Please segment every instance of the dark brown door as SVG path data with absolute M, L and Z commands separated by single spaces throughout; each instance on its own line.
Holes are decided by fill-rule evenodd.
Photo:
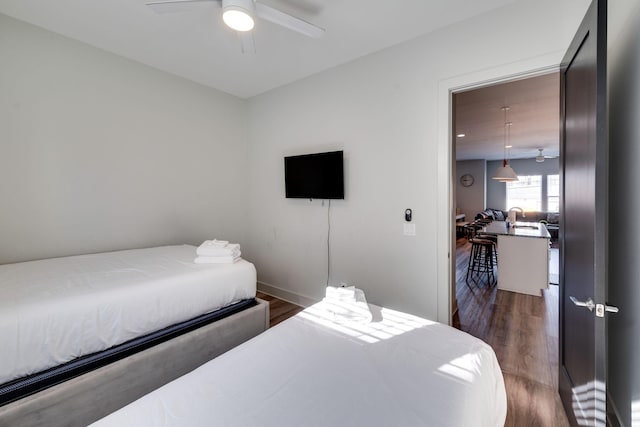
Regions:
M 561 145 L 562 197 L 560 312 L 560 394 L 571 425 L 604 425 L 606 414 L 605 390 L 606 386 L 605 367 L 606 357 L 605 318 L 596 316 L 596 304 L 604 304 L 606 287 L 607 191 L 606 80 L 606 0 L 594 0 L 587 13 L 564 58 L 561 73 L 562 141 Z
M 608 90 L 609 158 L 610 165 L 609 184 L 609 243 L 608 263 L 609 280 L 607 289 L 609 302 L 619 307 L 620 312 L 607 318 L 607 414 L 611 426 L 640 427 L 640 269 L 638 265 L 640 258 L 640 221 L 629 219 L 629 212 L 640 213 L 640 38 L 640 0 L 621 2 L 616 0 L 609 3 L 608 34 Z

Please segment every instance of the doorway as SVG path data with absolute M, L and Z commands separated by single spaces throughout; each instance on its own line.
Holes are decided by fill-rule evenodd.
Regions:
M 524 207 L 529 216 L 517 219 L 536 223 L 551 220 L 557 223 L 559 202 L 559 73 L 555 71 L 531 77 L 455 92 L 452 97 L 453 157 L 456 161 L 453 167 L 452 184 L 454 191 L 455 222 L 451 231 L 455 238 L 455 253 L 452 249 L 454 283 L 452 291 L 454 326 L 483 340 L 493 347 L 502 369 L 509 397 L 507 425 L 568 425 L 558 393 L 558 275 L 559 271 L 557 237 L 555 231 L 549 252 L 551 261 L 547 265 L 553 285 L 534 296 L 499 289 L 488 275 L 468 275 L 469 261 L 475 228 L 474 221 L 481 213 L 490 215 L 487 220 L 502 221 L 512 206 Z M 506 158 L 521 179 L 520 185 L 511 185 L 493 180 L 492 175 Z M 499 266 L 493 270 L 496 276 L 501 275 Z M 505 122 L 510 122 L 508 136 Z

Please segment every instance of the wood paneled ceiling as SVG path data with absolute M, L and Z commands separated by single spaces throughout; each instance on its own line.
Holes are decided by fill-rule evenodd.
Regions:
M 532 158 L 538 156 L 538 148 L 543 148 L 543 154 L 549 156 L 559 156 L 559 111 L 560 103 L 559 72 L 466 91 L 454 95 L 455 113 L 456 160 L 484 159 L 491 160 L 503 159 L 505 131 L 503 106 L 509 106 L 508 121 L 512 122 L 510 133 L 510 159 Z M 456 137 L 461 133 L 465 133 L 465 137 Z

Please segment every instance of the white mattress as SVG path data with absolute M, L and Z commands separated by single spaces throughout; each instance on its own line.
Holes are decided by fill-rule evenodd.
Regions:
M 0 383 L 44 370 L 84 355 L 103 350 L 134 338 L 221 308 L 239 300 L 256 297 L 256 272 L 252 263 L 242 260 L 233 264 L 197 264 L 193 262 L 196 255 L 194 246 L 183 245 L 151 248 L 52 259 L 4 265 L 0 265 L 0 340 L 2 347 L 0 354 Z
M 373 307 L 374 322 L 366 325 L 354 323 L 336 324 L 321 319 L 316 304 L 305 311 L 97 422 L 94 427 L 121 426 L 421 426 L 451 427 L 472 426 L 503 426 L 506 415 L 506 396 L 502 374 L 493 350 L 480 340 L 450 327 L 395 311 Z

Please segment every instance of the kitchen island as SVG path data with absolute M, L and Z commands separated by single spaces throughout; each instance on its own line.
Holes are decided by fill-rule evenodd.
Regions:
M 498 288 L 505 290 L 537 296 L 541 296 L 541 289 L 548 289 L 549 277 L 549 249 L 550 235 L 544 224 L 538 223 L 517 222 L 507 229 L 505 221 L 493 221 L 482 230 L 486 233 L 497 235 L 498 239 Z

